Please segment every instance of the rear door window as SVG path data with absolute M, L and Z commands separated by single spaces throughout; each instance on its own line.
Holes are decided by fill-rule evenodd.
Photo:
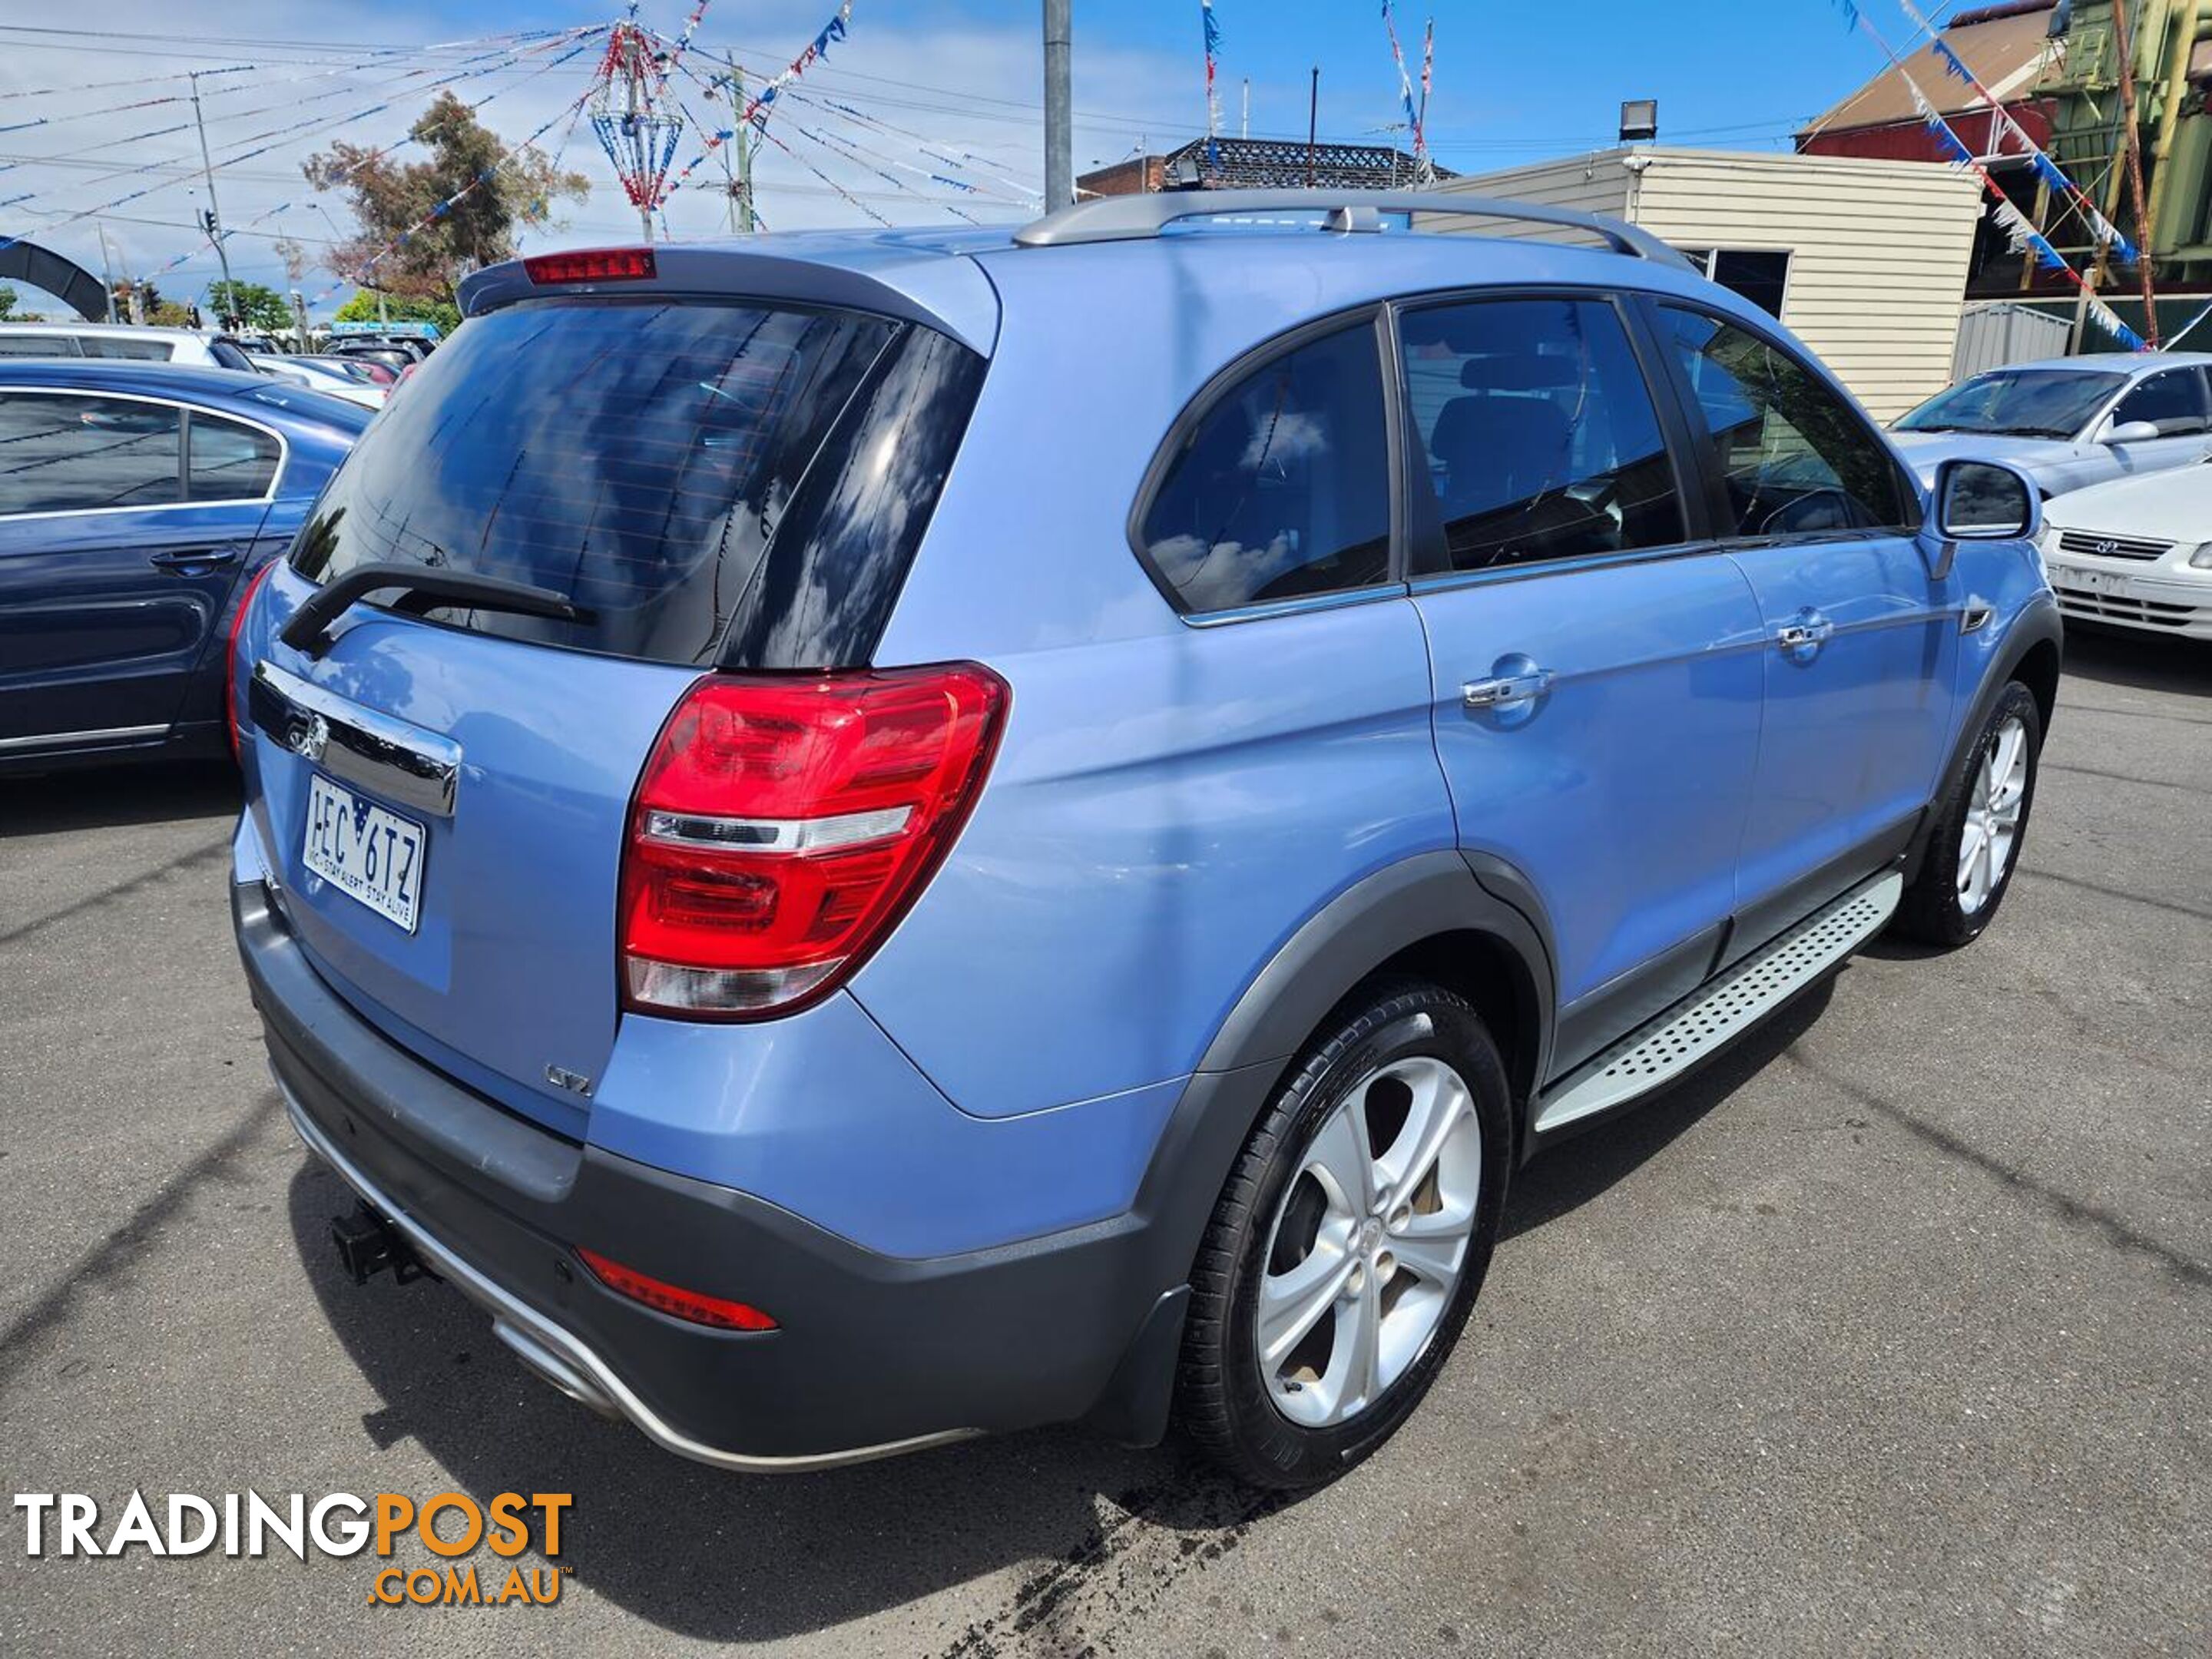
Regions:
M 1401 344 L 1419 456 L 1442 521 L 1449 568 L 1461 571 L 1671 545 L 1685 540 L 1686 526 L 1674 469 L 1649 387 L 1615 307 L 1602 300 L 1530 298 L 1453 303 L 1407 311 L 1400 315 Z
M 75 512 L 168 505 L 182 501 L 181 412 L 173 405 L 121 398 L 61 393 L 0 392 L 0 514 Z
M 592 616 L 577 623 L 450 608 L 430 611 L 432 620 L 506 636 L 678 665 L 710 662 L 733 634 L 796 653 L 807 629 L 761 616 L 763 607 L 832 611 L 842 600 L 775 577 L 766 567 L 786 514 L 851 470 L 824 446 L 866 441 L 858 460 L 925 453 L 935 457 L 929 481 L 906 480 L 898 514 L 866 526 L 873 547 L 913 551 L 971 404 L 981 360 L 923 329 L 862 313 L 743 303 L 550 300 L 526 302 L 474 319 L 421 368 L 350 453 L 295 547 L 293 563 L 307 577 L 325 582 L 364 562 L 400 561 L 489 574 L 561 591 Z M 916 366 L 950 356 L 963 367 L 916 378 Z M 881 598 L 884 571 L 872 565 L 866 580 Z M 809 531 L 820 529 L 820 512 L 800 511 Z
M 1383 582 L 1389 577 L 1390 526 L 1389 463 L 1382 378 L 1374 324 L 1364 320 L 1267 359 L 1216 398 L 1181 441 L 1143 518 L 1139 542 L 1158 580 L 1183 610 L 1213 611 L 1357 589 Z
M 1758 538 L 1912 528 L 1917 518 L 1893 457 L 1864 420 L 1807 367 L 1769 341 L 1710 313 L 1668 305 L 1658 308 L 1662 343 L 1671 352 L 1704 420 L 1727 496 L 1727 531 L 1736 537 Z
M 282 452 L 278 441 L 271 434 L 246 423 L 195 410 L 189 422 L 187 448 L 189 498 L 195 501 L 258 499 L 270 493 Z

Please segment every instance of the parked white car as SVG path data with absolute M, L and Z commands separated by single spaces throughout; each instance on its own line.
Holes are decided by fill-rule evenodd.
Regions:
M 2139 477 L 2123 479 L 2074 491 L 2052 502 L 2047 510 L 2040 550 L 2065 617 L 2212 641 L 2212 461 Z
M 392 387 L 356 380 L 336 368 L 282 356 L 252 353 L 249 358 L 257 371 L 336 396 L 373 410 L 381 410 L 389 397 Z
M 2026 471 L 2048 500 L 2101 482 L 2187 465 L 2212 451 L 2212 353 L 2095 353 L 2009 365 L 1976 376 L 1932 398 L 1892 424 L 1893 438 L 1926 488 L 1941 462 L 1956 457 L 2005 461 Z
M 238 343 L 213 331 L 82 322 L 79 323 L 0 323 L 0 358 L 101 358 L 158 362 L 252 372 L 255 368 Z

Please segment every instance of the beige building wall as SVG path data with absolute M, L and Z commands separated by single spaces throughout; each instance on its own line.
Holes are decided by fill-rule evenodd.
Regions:
M 1653 148 L 1616 150 L 1452 181 L 1445 190 L 1565 206 L 1622 217 L 1680 247 L 1786 250 L 1792 255 L 1782 319 L 1843 380 L 1877 419 L 1887 422 L 1948 384 L 1971 250 L 1980 213 L 1980 186 L 1971 175 L 1928 163 Z

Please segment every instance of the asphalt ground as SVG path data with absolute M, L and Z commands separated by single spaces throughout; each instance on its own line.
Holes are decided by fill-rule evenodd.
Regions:
M 532 1381 L 448 1290 L 346 1281 L 324 1237 L 343 1190 L 302 1153 L 273 1094 L 232 948 L 223 889 L 233 787 L 222 771 L 122 771 L 0 784 L 0 1472 L 8 1491 L 92 1493 L 110 1527 L 129 1492 L 572 1493 L 553 1607 L 372 1607 L 372 1559 L 26 1559 L 21 1516 L 0 1515 L 0 1652 L 659 1652 L 709 1640 L 817 1656 L 1764 1653 L 2180 1653 L 2212 1650 L 2212 652 L 2127 636 L 2075 637 L 2021 875 L 1989 936 L 1949 957 L 1879 944 L 1689 1083 L 1524 1170 L 1469 1333 L 1420 1413 L 1383 1452 L 1331 1488 L 1287 1504 L 1230 1489 L 1178 1447 L 1134 1452 L 1055 1431 L 808 1478 L 728 1477 L 675 1460 Z M 410 1540 L 394 1563 L 432 1563 Z

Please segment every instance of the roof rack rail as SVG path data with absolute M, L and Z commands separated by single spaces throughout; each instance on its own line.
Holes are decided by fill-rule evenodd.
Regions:
M 1559 207 L 1459 194 L 1370 190 L 1249 189 L 1167 191 L 1095 198 L 1054 212 L 1027 225 L 1014 234 L 1017 246 L 1037 247 L 1150 239 L 1182 220 L 1300 211 L 1325 213 L 1324 229 L 1342 232 L 1379 232 L 1382 213 L 1419 213 L 1505 219 L 1583 229 L 1603 238 L 1620 252 L 1693 270 L 1686 258 L 1647 231 L 1602 216 Z

